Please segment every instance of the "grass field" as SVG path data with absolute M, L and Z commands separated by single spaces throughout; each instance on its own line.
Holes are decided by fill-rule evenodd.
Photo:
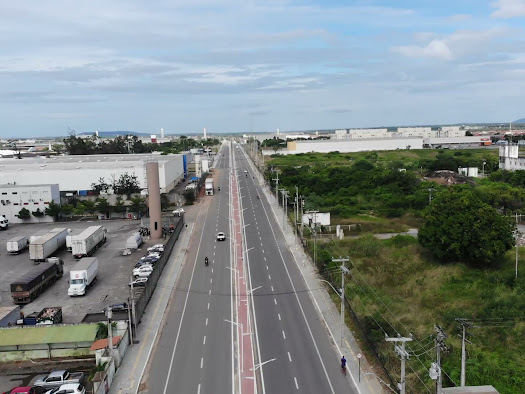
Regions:
M 515 281 L 515 251 L 510 251 L 501 266 L 488 270 L 473 269 L 458 263 L 442 264 L 434 259 L 411 237 L 399 236 L 389 240 L 378 240 L 369 235 L 356 239 L 348 239 L 322 244 L 318 253 L 319 259 L 327 264 L 319 270 L 326 273 L 335 268 L 329 261 L 331 256 L 349 256 L 351 260 L 346 295 L 365 326 L 366 334 L 373 342 L 395 379 L 399 378 L 399 360 L 393 352 L 393 346 L 384 340 L 385 333 L 391 336 L 413 334 L 416 340 L 410 344 L 412 356 L 407 367 L 407 381 L 411 392 L 426 393 L 423 383 L 433 392 L 433 382 L 428 377 L 428 370 L 435 355 L 433 337 L 435 324 L 439 324 L 448 335 L 446 343 L 450 350 L 442 359 L 444 371 L 449 375 L 444 380 L 446 386 L 453 386 L 453 381 L 459 385 L 461 344 L 456 318 L 470 318 L 473 324 L 471 341 L 473 345 L 468 345 L 467 385 L 491 384 L 502 393 L 522 393 L 525 386 L 525 312 L 525 268 Z M 520 266 L 525 260 L 525 249 L 520 256 Z M 332 277 L 336 284 L 339 279 L 339 274 Z

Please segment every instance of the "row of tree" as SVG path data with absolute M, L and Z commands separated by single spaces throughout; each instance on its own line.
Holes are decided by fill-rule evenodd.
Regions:
M 118 213 L 132 212 L 140 215 L 146 212 L 147 208 L 146 203 L 144 198 L 137 196 L 130 199 L 127 205 L 121 196 L 117 196 L 116 203 L 112 206 L 106 198 L 97 198 L 95 201 L 91 200 L 82 200 L 70 199 L 69 203 L 61 205 L 51 202 L 47 208 L 43 211 L 39 209 L 33 212 L 29 211 L 26 207 L 21 209 L 16 216 L 20 219 L 27 220 L 32 216 L 39 218 L 45 215 L 50 216 L 56 219 L 63 217 L 90 215 L 97 213 L 108 215 L 113 212 Z
M 164 154 L 184 152 L 196 148 L 204 148 L 218 145 L 220 141 L 216 139 L 198 140 L 184 136 L 164 143 L 143 143 L 136 135 L 118 136 L 113 139 L 100 139 L 94 135 L 88 138 L 83 138 L 77 137 L 73 132 L 67 138 L 63 139 L 64 146 L 55 145 L 53 149 L 63 151 L 70 155 L 110 154 L 146 153 L 150 153 L 154 151 L 160 151 Z

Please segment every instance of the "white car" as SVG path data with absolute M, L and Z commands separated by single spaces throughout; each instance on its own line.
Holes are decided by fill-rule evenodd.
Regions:
M 162 244 L 157 244 L 153 245 L 154 246 L 148 248 L 147 251 L 149 252 L 150 250 L 157 249 L 162 249 L 163 252 L 164 248 L 164 245 Z
M 83 385 L 79 383 L 70 383 L 68 384 L 64 384 L 57 388 L 55 388 L 46 392 L 46 394 L 84 394 L 86 393 L 85 389 Z
M 178 208 L 176 209 L 172 212 L 175 217 L 175 215 L 177 216 L 181 216 L 184 212 L 185 214 L 185 210 L 182 208 Z
M 148 277 L 139 277 L 137 278 L 128 284 L 130 288 L 131 287 L 141 287 L 145 286 L 148 280 Z
M 220 232 L 218 233 L 217 233 L 216 237 L 217 241 L 225 241 L 226 238 L 224 232 Z
M 133 275 L 137 277 L 147 277 L 152 273 L 153 269 L 152 265 L 146 264 L 134 269 L 133 270 Z

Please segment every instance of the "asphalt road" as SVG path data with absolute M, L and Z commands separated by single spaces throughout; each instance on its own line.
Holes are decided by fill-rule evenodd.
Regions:
M 320 320 L 307 291 L 307 287 L 297 266 L 285 244 L 284 237 L 276 222 L 270 207 L 264 197 L 257 199 L 259 188 L 242 154 L 236 149 L 236 161 L 239 174 L 245 230 L 245 247 L 248 252 L 248 264 L 253 292 L 254 309 L 260 358 L 259 363 L 274 359 L 263 366 L 259 386 L 264 393 L 357 393 L 357 391 L 340 372 L 339 363 L 340 356 L 335 351 L 324 325 Z
M 232 260 L 230 229 L 234 222 L 229 220 L 233 207 L 228 185 L 230 168 L 229 149 L 223 148 L 219 162 L 214 172 L 215 186 L 222 186 L 215 196 L 202 198 L 187 256 L 187 260 L 175 286 L 174 297 L 166 313 L 165 323 L 158 343 L 153 352 L 147 377 L 147 392 L 156 394 L 179 393 L 233 393 L 244 387 L 251 387 L 244 381 L 250 373 L 245 370 L 242 375 L 239 370 L 242 346 L 238 346 L 239 329 L 224 320 L 238 321 L 239 301 L 234 295 L 243 293 L 240 288 L 236 288 Z M 250 357 L 251 364 L 256 366 L 256 385 L 258 393 L 358 393 L 340 372 L 338 355 L 314 307 L 301 273 L 287 248 L 282 234 L 264 197 L 257 199 L 259 187 L 255 184 L 244 157 L 240 150 L 233 148 L 240 191 L 239 198 L 242 211 L 243 245 L 246 254 L 243 275 L 248 275 L 250 315 L 249 333 L 242 338 L 251 339 L 254 351 L 244 351 L 243 357 Z M 226 232 L 227 242 L 217 242 L 215 238 L 218 231 Z M 204 267 L 204 256 L 209 256 L 210 266 Z
M 157 394 L 188 393 L 231 393 L 234 379 L 233 356 L 232 345 L 233 325 L 224 320 L 233 320 L 232 311 L 232 270 L 230 270 L 230 242 L 216 242 L 216 233 L 223 231 L 228 239 L 230 231 L 228 189 L 229 164 L 227 150 L 214 171 L 215 196 L 203 197 L 190 243 L 186 262 L 175 288 L 174 297 L 170 304 L 159 341 L 153 353 L 147 381 L 147 392 Z M 206 255 L 209 259 L 209 267 L 203 265 Z M 219 185 L 222 191 L 216 190 Z

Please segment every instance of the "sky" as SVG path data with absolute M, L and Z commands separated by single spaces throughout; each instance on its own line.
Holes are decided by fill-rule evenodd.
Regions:
M 50 0 L 46 1 L 4 1 L 0 10 L 0 138 L 67 135 L 68 128 L 80 132 L 128 130 L 158 134 L 160 128 L 174 134 L 200 132 L 205 127 L 209 133 L 282 131 L 479 122 L 508 122 L 525 117 L 525 0 L 322 0 L 241 0 L 105 1 Z

